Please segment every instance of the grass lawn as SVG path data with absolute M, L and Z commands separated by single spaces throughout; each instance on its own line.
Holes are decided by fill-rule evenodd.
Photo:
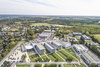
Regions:
M 81 63 L 81 65 L 77 65 L 77 67 L 87 67 L 85 65 Z
M 64 64 L 64 67 L 75 67 L 75 65 L 74 65 L 70 64 L 72 65 Z
M 62 54 L 63 53 L 57 52 L 62 58 L 66 60 L 68 58 Z
M 55 61 L 57 59 L 55 58 L 50 54 L 51 55 L 47 55 L 50 59 L 51 61 Z
M 30 26 L 40 26 L 44 25 L 45 26 L 49 26 L 49 24 L 47 23 L 35 23 Z
M 36 60 L 40 57 L 36 54 L 30 56 L 29 57 L 31 61 L 32 62 L 36 62 Z
M 14 22 L 17 24 L 21 24 L 21 22 Z
M 100 34 L 94 34 L 94 36 L 93 34 L 94 38 L 100 41 Z
M 30 65 L 18 65 L 15 67 L 30 67 Z
M 87 26 L 96 27 L 100 27 L 100 25 L 96 24 L 85 24 L 82 26 Z
M 58 58 L 59 63 L 60 62 L 64 62 L 62 58 L 61 58 L 55 53 L 52 54 L 52 55 L 54 58 Z
M 15 28 L 11 28 L 13 29 L 10 29 L 10 31 L 17 31 L 19 30 Z

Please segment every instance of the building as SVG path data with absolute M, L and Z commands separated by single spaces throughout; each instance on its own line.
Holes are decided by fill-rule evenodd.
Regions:
M 81 56 L 87 64 L 91 65 L 91 63 L 95 63 L 96 65 L 100 65 L 100 60 L 96 55 L 89 51 L 85 53 L 81 53 L 83 54 Z
M 35 47 L 39 54 L 41 54 L 45 52 L 45 49 L 43 45 L 40 44 L 42 43 L 37 43 Z
M 48 39 L 52 37 L 52 33 L 51 30 L 44 30 L 39 36 L 39 38 L 44 39 Z
M 60 42 L 55 41 L 51 41 L 51 44 L 55 46 L 57 50 L 58 49 L 61 49 L 62 48 L 62 44 L 58 43 Z
M 79 33 L 73 32 L 73 36 L 81 36 L 83 34 Z
M 61 45 L 65 48 L 67 48 L 71 46 L 71 43 L 70 42 L 66 42 L 58 40 L 60 41 L 57 41 L 61 44 L 63 44 Z
M 44 45 L 49 52 L 52 53 L 56 52 L 56 51 L 55 47 L 51 46 L 50 43 L 45 42 Z
M 82 45 L 78 45 L 76 43 L 73 47 L 76 51 L 76 52 L 80 53 L 83 52 L 87 52 L 88 50 L 88 48 Z
M 90 40 L 90 38 L 88 36 L 84 35 L 82 35 L 82 38 L 85 40 Z
M 87 42 L 88 46 L 89 44 L 92 45 L 98 46 L 100 44 L 93 42 Z
M 26 44 L 25 42 L 24 46 L 23 44 L 21 48 L 22 52 L 30 51 L 33 50 L 34 46 L 30 43 L 27 42 Z

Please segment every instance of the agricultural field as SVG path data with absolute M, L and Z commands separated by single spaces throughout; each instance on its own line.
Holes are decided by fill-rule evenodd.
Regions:
M 18 65 L 15 67 L 30 67 L 30 65 Z
M 21 24 L 21 22 L 14 22 L 17 24 Z

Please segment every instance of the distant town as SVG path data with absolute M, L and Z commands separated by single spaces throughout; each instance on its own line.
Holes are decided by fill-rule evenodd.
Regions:
M 0 19 L 0 62 L 0 67 L 100 67 L 100 22 L 100 17 L 82 16 L 21 16 L 13 17 L 9 16 L 5 17 L 1 16 Z

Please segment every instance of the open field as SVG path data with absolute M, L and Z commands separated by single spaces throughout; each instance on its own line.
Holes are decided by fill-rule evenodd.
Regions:
M 14 22 L 17 24 L 21 24 L 21 22 Z
M 35 23 L 30 26 L 40 26 L 44 25 L 45 26 L 49 26 L 51 24 L 45 23 Z
M 96 24 L 87 24 L 89 25 L 85 24 L 82 26 L 86 26 L 95 27 L 100 27 L 100 25 Z
M 30 67 L 30 65 L 18 65 L 15 67 Z
M 11 28 L 13 29 L 10 29 L 10 31 L 17 31 L 19 30 L 15 28 Z
M 99 41 L 100 39 L 100 34 L 94 34 L 94 38 L 98 39 Z

